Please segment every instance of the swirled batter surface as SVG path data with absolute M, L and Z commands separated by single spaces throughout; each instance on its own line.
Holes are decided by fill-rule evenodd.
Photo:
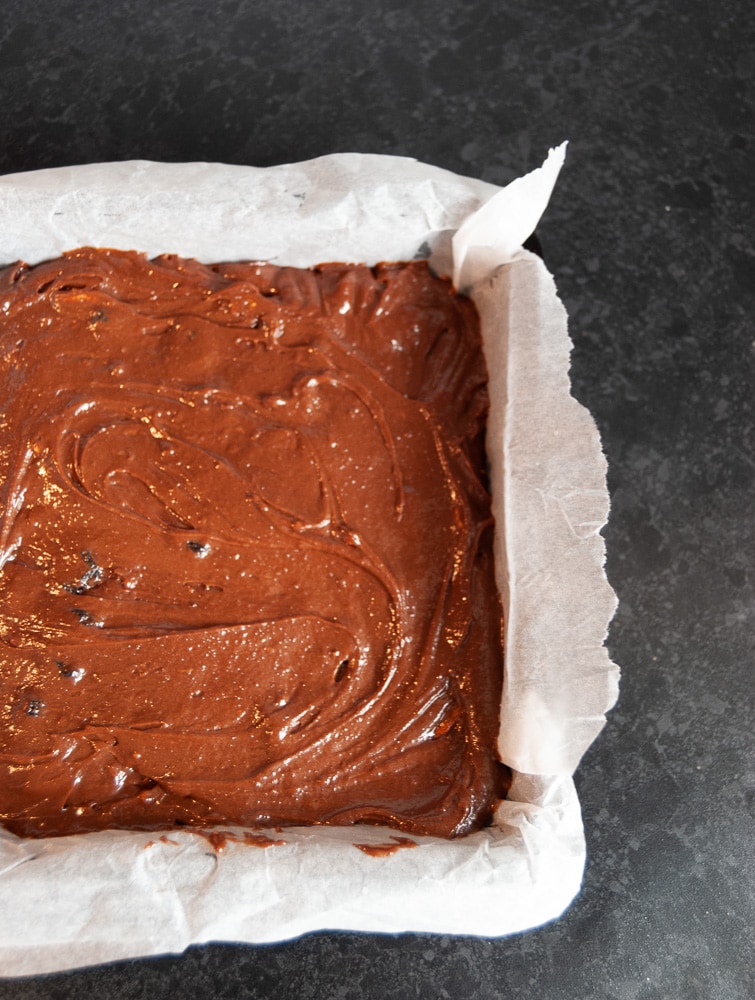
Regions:
M 107 828 L 156 829 L 178 826 L 384 823 L 411 833 L 453 837 L 485 825 L 504 788 L 495 752 L 501 683 L 501 611 L 493 576 L 492 522 L 484 472 L 486 377 L 475 308 L 420 263 L 365 268 L 330 263 L 307 271 L 249 264 L 206 265 L 169 255 L 150 261 L 136 253 L 84 248 L 32 268 L 19 263 L 0 274 L 0 822 L 19 835 L 44 836 Z

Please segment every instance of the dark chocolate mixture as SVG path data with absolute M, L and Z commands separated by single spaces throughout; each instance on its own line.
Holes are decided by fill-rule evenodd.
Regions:
M 0 273 L 0 822 L 18 835 L 43 836 L 106 828 L 157 829 L 183 824 L 384 823 L 415 834 L 458 836 L 486 823 L 503 788 L 495 750 L 501 682 L 501 612 L 493 577 L 492 522 L 484 472 L 485 373 L 475 308 L 420 263 L 371 268 L 329 264 L 308 270 L 241 264 L 204 265 L 170 255 L 151 261 L 136 253 L 83 249 L 33 268 L 20 264 Z

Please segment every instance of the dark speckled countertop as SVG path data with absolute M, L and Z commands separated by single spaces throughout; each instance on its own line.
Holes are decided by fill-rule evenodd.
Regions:
M 344 150 L 403 154 L 500 184 L 539 163 L 550 145 L 570 139 L 568 161 L 538 235 L 572 319 L 574 393 L 596 416 L 610 464 L 611 520 L 606 530 L 608 574 L 621 600 L 607 645 L 624 672 L 620 702 L 577 773 L 589 853 L 583 891 L 563 918 L 543 928 L 502 940 L 322 933 L 272 947 L 202 946 L 176 957 L 135 961 L 45 977 L 0 981 L 0 998 L 273 998 L 361 1000 L 537 998 L 541 1000 L 744 1000 L 754 995 L 750 952 L 754 925 L 752 825 L 747 808 L 753 782 L 753 317 L 755 309 L 753 82 L 755 75 L 755 7 L 744 0 L 572 0 L 488 0 L 351 0 L 213 0 L 116 0 L 4 0 L 0 25 L 0 173 L 113 159 L 210 160 L 265 165 Z

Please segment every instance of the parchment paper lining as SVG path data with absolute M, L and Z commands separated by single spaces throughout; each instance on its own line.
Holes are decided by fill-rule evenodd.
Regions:
M 599 533 L 608 511 L 604 463 L 594 422 L 569 393 L 567 318 L 541 261 L 519 249 L 545 207 L 563 157 L 563 146 L 540 169 L 503 190 L 403 158 L 343 154 L 265 170 L 214 164 L 158 164 L 140 161 L 66 168 L 0 178 L 0 265 L 22 259 L 32 264 L 86 244 L 192 256 L 205 261 L 264 258 L 301 267 L 328 260 L 376 262 L 430 256 L 433 266 L 470 290 L 481 312 L 491 384 L 489 441 L 496 508 L 498 577 L 507 612 L 506 669 L 500 748 L 503 760 L 517 769 L 511 795 L 499 808 L 493 828 L 454 842 L 414 837 L 419 847 L 376 859 L 354 848 L 354 842 L 390 843 L 390 831 L 370 828 L 284 830 L 285 844 L 264 849 L 230 842 L 218 853 L 197 833 L 149 834 L 114 832 L 27 842 L 0 831 L 0 975 L 40 973 L 129 957 L 181 951 L 192 943 L 216 940 L 256 942 L 282 940 L 313 930 L 419 931 L 496 936 L 530 928 L 560 915 L 580 888 L 585 855 L 581 816 L 571 775 L 617 696 L 617 673 L 602 644 L 616 601 L 603 573 L 603 545 Z

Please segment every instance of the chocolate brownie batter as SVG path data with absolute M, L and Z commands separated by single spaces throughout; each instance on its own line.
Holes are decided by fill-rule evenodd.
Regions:
M 486 377 L 475 308 L 421 263 L 368 267 L 327 264 L 308 270 L 249 264 L 206 265 L 169 255 L 150 261 L 138 253 L 85 248 L 39 266 L 14 265 L 0 274 L 0 822 L 18 835 L 45 836 L 109 828 L 162 829 L 179 826 L 385 823 L 404 832 L 454 837 L 484 826 L 504 788 L 495 750 L 502 676 L 501 611 L 493 576 L 492 521 L 484 471 Z

